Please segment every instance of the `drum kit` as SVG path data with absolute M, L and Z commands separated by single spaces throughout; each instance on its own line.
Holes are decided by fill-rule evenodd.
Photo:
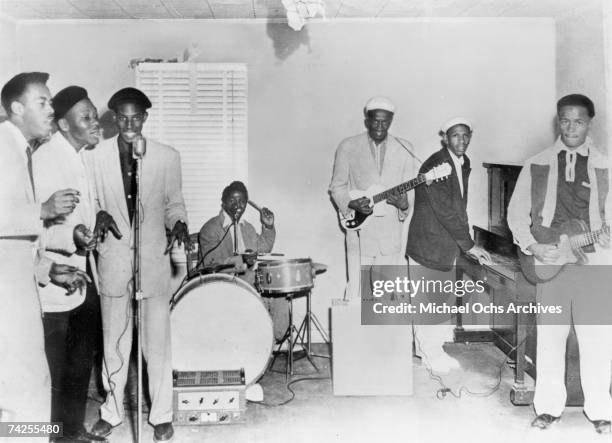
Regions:
M 251 285 L 239 277 L 241 270 L 231 269 L 235 265 L 217 265 L 189 271 L 186 279 L 171 299 L 171 336 L 174 371 L 229 370 L 244 369 L 246 386 L 255 383 L 279 354 L 285 341 L 287 354 L 286 379 L 293 375 L 293 354 L 296 343 L 300 343 L 308 360 L 318 370 L 312 359 L 311 345 L 311 325 L 315 325 L 325 342 L 329 344 L 329 340 L 321 324 L 311 310 L 311 293 L 316 275 L 326 271 L 326 265 L 315 263 L 309 258 L 286 259 L 280 254 L 256 255 L 254 260 L 255 286 Z M 288 300 L 289 325 L 283 339 L 275 345 L 272 321 L 261 297 L 283 297 Z M 293 321 L 293 298 L 306 297 L 306 315 L 298 328 Z M 249 259 L 243 256 L 245 262 Z

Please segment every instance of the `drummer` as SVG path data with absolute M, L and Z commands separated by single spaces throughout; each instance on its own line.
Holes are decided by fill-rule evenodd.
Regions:
M 252 224 L 242 218 L 248 202 L 248 192 L 246 186 L 240 181 L 233 181 L 223 190 L 221 200 L 221 209 L 218 215 L 213 217 L 204 224 L 199 233 L 199 262 L 206 266 L 233 264 L 238 276 L 250 284 L 254 286 L 255 275 L 253 268 L 257 254 L 272 252 L 276 234 L 274 223 L 274 215 L 268 208 L 262 208 L 260 212 L 261 234 L 258 234 Z M 264 297 L 263 299 L 273 320 L 275 337 L 277 341 L 281 341 L 288 327 L 288 310 L 287 301 L 283 298 Z M 237 224 L 234 238 L 234 225 L 233 220 Z

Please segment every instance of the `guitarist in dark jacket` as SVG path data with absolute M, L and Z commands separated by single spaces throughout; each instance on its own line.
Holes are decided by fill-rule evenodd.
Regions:
M 576 248 L 575 255 L 588 258 L 590 265 L 610 265 L 609 236 L 605 228 L 609 181 L 608 160 L 597 149 L 588 135 L 595 112 L 593 103 L 588 97 L 573 93 L 560 99 L 557 104 L 559 137 L 552 146 L 527 160 L 521 172 L 509 205 L 508 220 L 515 241 L 523 253 L 534 257 L 536 263 L 551 265 L 558 263 L 563 254 L 565 241 L 559 234 L 576 235 L 565 231 L 566 226 L 582 226 L 594 233 L 589 235 L 591 245 Z M 531 425 L 544 430 L 559 420 L 566 404 L 566 391 L 564 382 L 566 342 L 573 321 L 579 345 L 581 382 L 584 395 L 584 411 L 598 433 L 611 433 L 612 399 L 610 394 L 612 334 L 611 319 L 602 318 L 600 314 L 612 314 L 606 304 L 609 299 L 609 278 L 604 274 L 607 267 L 566 265 L 552 280 L 538 283 L 538 302 L 544 306 L 561 305 L 562 313 L 554 317 L 538 314 L 537 335 L 537 376 L 534 401 L 536 416 Z
M 450 272 L 460 252 L 468 253 L 480 261 L 490 260 L 488 253 L 474 243 L 470 235 L 466 209 L 468 190 L 468 180 L 471 169 L 469 159 L 465 154 L 471 140 L 473 126 L 464 117 L 448 120 L 442 127 L 440 132 L 443 147 L 428 158 L 423 164 L 419 172 L 423 173 L 445 162 L 451 165 L 452 173 L 448 179 L 415 189 L 414 211 L 409 228 L 406 256 L 410 264 L 409 272 L 411 280 L 419 280 L 423 277 L 427 280 L 443 281 L 454 280 L 454 273 Z M 432 370 L 440 374 L 459 367 L 458 362 L 447 355 L 442 348 L 443 343 L 452 338 L 452 325 L 448 324 L 440 325 L 417 325 L 415 332 L 417 340 L 417 352 L 426 358 Z M 428 298 L 418 301 L 445 303 L 451 302 L 450 296 L 434 295 L 428 294 Z

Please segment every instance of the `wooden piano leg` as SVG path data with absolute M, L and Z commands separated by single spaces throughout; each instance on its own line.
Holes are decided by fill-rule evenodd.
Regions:
M 527 329 L 525 314 L 519 312 L 515 317 L 515 326 L 517 333 L 517 338 L 516 338 L 518 345 L 515 351 L 515 371 L 514 384 L 510 393 L 510 400 L 515 405 L 529 405 L 533 403 L 534 391 L 525 385 L 525 374 L 526 362 L 525 357 Z

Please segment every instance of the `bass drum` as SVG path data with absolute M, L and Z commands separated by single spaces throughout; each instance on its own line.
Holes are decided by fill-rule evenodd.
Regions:
M 233 276 L 222 274 L 212 274 L 191 278 L 177 293 L 171 303 L 171 332 L 173 369 L 179 371 L 202 371 L 237 370 L 244 368 L 246 385 L 256 382 L 264 373 L 272 353 L 274 339 L 272 321 L 258 293 L 247 283 Z

